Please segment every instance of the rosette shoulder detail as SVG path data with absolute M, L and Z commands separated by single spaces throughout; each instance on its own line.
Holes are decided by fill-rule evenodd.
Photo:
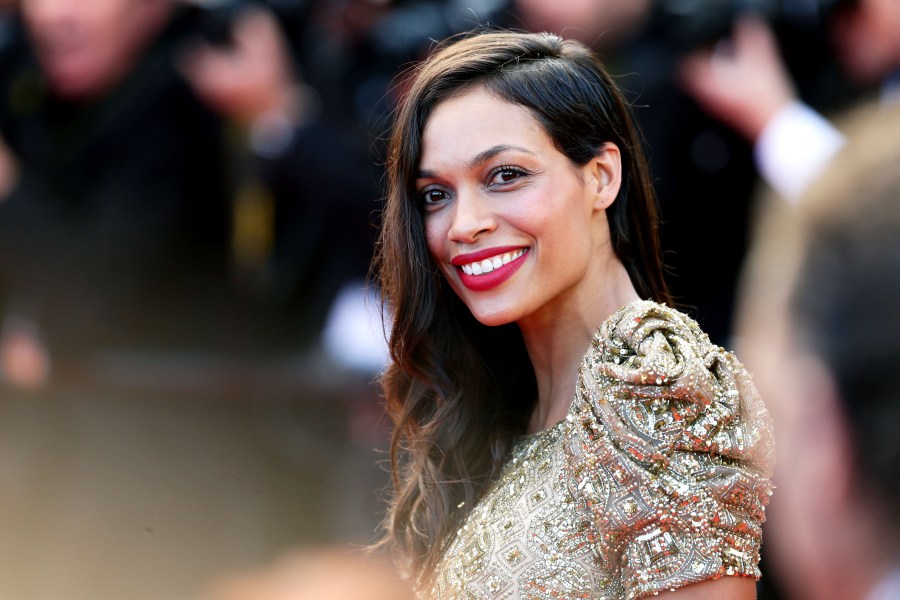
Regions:
M 598 549 L 610 563 L 618 566 L 628 597 L 636 597 L 706 579 L 729 575 L 759 576 L 758 566 L 764 510 L 770 495 L 774 447 L 771 421 L 749 374 L 733 354 L 712 343 L 695 322 L 683 313 L 652 301 L 630 303 L 602 324 L 581 364 L 575 404 L 569 418 L 573 429 L 567 445 L 576 495 L 592 516 L 601 540 Z

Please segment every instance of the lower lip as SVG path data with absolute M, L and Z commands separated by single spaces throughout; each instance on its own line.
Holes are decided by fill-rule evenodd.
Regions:
M 485 291 L 499 286 L 511 277 L 521 267 L 529 253 L 526 251 L 523 255 L 510 262 L 492 270 L 490 273 L 479 275 L 469 275 L 462 271 L 461 267 L 457 267 L 458 276 L 465 287 L 472 291 Z

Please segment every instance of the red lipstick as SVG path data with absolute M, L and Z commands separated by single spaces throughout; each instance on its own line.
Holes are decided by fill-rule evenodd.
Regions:
M 529 249 L 515 246 L 508 247 L 497 247 L 457 256 L 451 259 L 451 264 L 457 267 L 457 273 L 464 286 L 471 291 L 485 291 L 498 286 L 510 278 L 524 263 L 529 254 Z M 506 264 L 495 268 L 491 272 L 479 275 L 468 275 L 462 269 L 462 265 L 476 262 L 518 250 L 525 250 L 522 255 Z

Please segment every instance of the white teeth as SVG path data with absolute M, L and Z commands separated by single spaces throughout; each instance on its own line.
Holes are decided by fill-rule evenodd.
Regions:
M 525 254 L 526 249 L 520 249 L 477 262 L 466 264 L 461 266 L 463 272 L 468 275 L 479 275 L 489 273 L 495 269 L 507 264 L 519 258 Z

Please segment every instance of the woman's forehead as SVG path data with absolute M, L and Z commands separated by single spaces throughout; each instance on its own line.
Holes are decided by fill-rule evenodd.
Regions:
M 479 87 L 447 99 L 437 105 L 425 125 L 422 137 L 422 150 L 419 167 L 428 170 L 432 164 L 469 164 L 485 153 L 500 149 L 538 153 L 553 148 L 552 141 L 527 107 L 506 101 L 483 88 Z

